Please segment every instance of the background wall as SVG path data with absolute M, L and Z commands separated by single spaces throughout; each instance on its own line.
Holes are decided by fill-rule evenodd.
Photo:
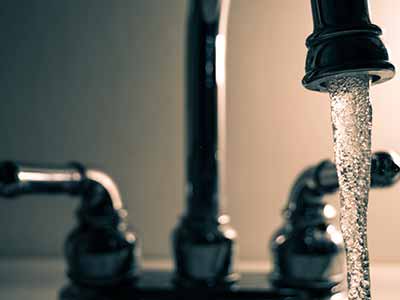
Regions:
M 169 236 L 183 208 L 183 54 L 183 43 L 186 0 L 128 0 L 12 1 L 3 1 L 0 22 L 0 119 L 1 137 L 0 158 L 44 162 L 65 162 L 76 160 L 101 167 L 110 173 L 118 183 L 130 214 L 129 219 L 141 236 L 145 257 L 150 258 L 166 258 L 170 256 Z M 228 41 L 228 72 L 227 76 L 228 100 L 228 209 L 234 226 L 240 234 L 240 258 L 245 260 L 268 259 L 267 242 L 281 222 L 280 212 L 285 204 L 290 186 L 301 169 L 322 159 L 332 157 L 332 138 L 328 95 L 306 91 L 301 85 L 306 49 L 303 42 L 312 29 L 310 1 L 280 0 L 232 0 Z M 78 201 L 68 197 L 27 197 L 0 203 L 0 256 L 62 256 L 62 242 L 75 223 L 73 213 Z M 369 247 L 373 261 L 400 261 L 400 242 L 398 238 L 400 202 L 400 185 L 391 189 L 371 192 L 369 220 Z M 398 119 L 400 82 L 397 78 L 372 90 L 374 114 L 373 149 L 400 149 L 400 123 Z M 391 61 L 400 66 L 400 21 L 396 14 L 400 9 L 400 3 L 395 0 L 371 0 L 372 21 L 385 28 L 384 40 L 391 49 Z M 328 199 L 336 206 L 338 201 L 335 196 Z

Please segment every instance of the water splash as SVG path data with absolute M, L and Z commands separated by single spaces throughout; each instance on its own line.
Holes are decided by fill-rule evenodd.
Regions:
M 333 78 L 327 85 L 331 100 L 332 121 L 334 137 L 334 150 L 340 189 L 340 224 L 345 244 L 347 265 L 348 300 L 371 300 L 370 286 L 369 258 L 367 244 L 367 219 L 368 197 L 370 185 L 371 148 L 372 109 L 369 97 L 369 79 L 367 75 L 344 75 Z

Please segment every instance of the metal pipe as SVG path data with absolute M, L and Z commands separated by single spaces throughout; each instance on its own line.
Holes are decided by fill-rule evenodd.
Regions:
M 45 194 L 63 193 L 75 195 L 84 193 L 88 184 L 98 184 L 108 194 L 110 203 L 114 210 L 119 210 L 123 208 L 121 197 L 117 186 L 110 176 L 101 171 L 93 169 L 86 169 L 80 165 L 73 163 L 63 166 L 47 166 L 45 167 L 37 165 L 8 161 L 0 164 L 0 196 L 7 197 L 12 197 L 29 194 L 47 193 Z
M 61 168 L 53 166 L 45 167 L 29 164 L 8 161 L 0 164 L 0 195 L 4 197 L 15 197 L 23 194 L 46 193 L 66 193 L 73 194 L 79 191 L 82 183 L 83 175 L 76 167 L 71 165 Z
M 187 24 L 186 55 L 186 152 L 187 206 L 186 215 L 193 218 L 209 218 L 214 219 L 218 218 L 221 193 L 224 198 L 223 176 L 225 143 L 225 75 L 226 29 L 230 0 L 192 0 L 190 4 Z

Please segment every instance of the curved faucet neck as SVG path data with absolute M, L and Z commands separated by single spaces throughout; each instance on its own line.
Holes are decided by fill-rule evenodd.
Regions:
M 83 166 L 77 163 L 73 163 L 62 167 L 48 166 L 42 166 L 13 162 L 4 162 L 0 164 L 0 195 L 8 198 L 30 194 L 59 194 L 82 195 L 82 200 L 78 215 L 82 221 L 94 224 L 112 224 L 117 225 L 126 214 L 123 208 L 121 197 L 117 186 L 110 176 L 103 172 L 95 169 L 87 169 Z

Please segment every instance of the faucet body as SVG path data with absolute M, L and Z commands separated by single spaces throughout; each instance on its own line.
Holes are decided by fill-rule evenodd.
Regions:
M 12 162 L 2 162 L 0 166 L 0 196 L 10 198 L 30 194 L 66 194 L 76 196 L 82 196 L 81 204 L 77 212 L 78 225 L 69 235 L 65 244 L 65 253 L 68 269 L 67 273 L 72 282 L 78 285 L 90 287 L 106 287 L 134 282 L 138 276 L 139 266 L 139 251 L 136 235 L 127 229 L 125 219 L 127 214 L 123 207 L 121 198 L 117 186 L 109 176 L 101 171 L 93 169 L 86 169 L 81 165 L 75 163 L 60 167 L 36 165 Z
M 339 186 L 335 165 L 329 161 L 324 161 L 319 164 L 305 170 L 296 180 L 291 190 L 287 207 L 284 212 L 285 224 L 274 234 L 270 245 L 273 256 L 274 269 L 270 277 L 271 281 L 277 286 L 310 290 L 314 292 L 329 292 L 344 279 L 344 270 L 343 241 L 340 232 L 328 221 L 336 215 L 333 207 L 324 203 L 322 199 L 324 195 L 336 192 Z M 400 179 L 400 158 L 395 152 L 377 152 L 372 155 L 371 166 L 371 188 L 390 187 Z
M 226 25 L 229 7 L 229 0 L 191 0 L 189 4 L 189 11 L 187 23 L 186 56 L 186 161 L 186 211 L 174 231 L 172 237 L 173 249 L 175 261 L 175 283 L 180 286 L 191 287 L 209 287 L 230 284 L 235 281 L 237 276 L 232 272 L 232 266 L 236 233 L 229 225 L 229 217 L 221 214 L 220 204 L 224 197 L 223 168 L 225 117 L 225 85 L 224 81 L 225 63 L 225 45 Z
M 218 96 L 216 77 L 216 40 L 219 28 L 221 1 L 208 1 L 191 1 L 189 9 L 187 40 L 186 63 L 186 143 L 186 165 L 187 205 L 186 216 L 197 219 L 216 219 L 219 213 L 218 190 Z
M 222 83 L 217 80 L 217 72 L 224 72 L 225 64 L 224 57 L 218 54 L 225 52 L 225 45 L 218 43 L 218 37 L 223 38 L 221 25 L 223 14 L 227 14 L 229 2 L 218 0 L 191 0 L 189 6 L 187 25 L 186 50 L 186 162 L 186 193 L 187 203 L 186 216 L 196 219 L 217 219 L 219 214 L 219 193 L 221 164 L 220 140 L 224 138 L 219 131 L 223 125 L 219 121 L 220 114 L 219 105 L 225 102 L 220 92 Z

